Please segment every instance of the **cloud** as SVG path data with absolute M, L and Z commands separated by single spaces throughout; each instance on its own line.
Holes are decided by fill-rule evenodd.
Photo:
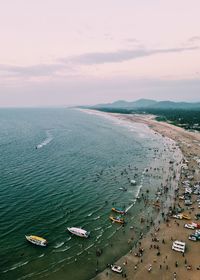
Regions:
M 185 47 L 180 48 L 158 49 L 148 49 L 140 48 L 132 50 L 121 50 L 113 52 L 102 52 L 88 53 L 77 56 L 75 56 L 70 58 L 66 58 L 59 60 L 62 62 L 68 62 L 70 61 L 74 63 L 85 65 L 101 64 L 110 63 L 118 63 L 135 59 L 143 57 L 145 57 L 158 54 L 171 53 L 179 53 L 181 52 L 195 50 L 200 49 L 199 47 Z
M 195 42 L 200 41 L 200 36 L 194 36 L 192 37 L 191 37 L 187 40 L 190 42 Z
M 58 71 L 62 70 L 67 69 L 67 65 L 65 65 L 61 63 L 55 63 L 51 64 L 40 64 L 28 66 L 23 66 L 9 65 L 5 65 L 1 64 L 0 67 L 0 71 L 10 75 L 28 77 L 33 77 L 48 76 L 54 74 Z
M 112 35 L 109 33 L 105 33 L 104 36 L 106 40 L 113 40 L 114 39 Z
M 138 43 L 139 41 L 137 39 L 133 38 L 127 38 L 125 41 L 132 43 Z
M 87 53 L 71 57 L 61 58 L 57 59 L 54 63 L 46 64 L 39 64 L 27 66 L 8 65 L 0 64 L 0 71 L 3 77 L 4 76 L 19 78 L 42 77 L 47 77 L 53 75 L 70 75 L 75 74 L 78 70 L 80 65 L 93 65 L 111 63 L 118 63 L 126 61 L 130 61 L 136 59 L 150 56 L 158 54 L 178 53 L 200 49 L 200 47 L 194 47 L 171 48 L 165 49 L 146 49 L 141 47 L 131 50 L 122 50 L 110 52 L 101 52 Z

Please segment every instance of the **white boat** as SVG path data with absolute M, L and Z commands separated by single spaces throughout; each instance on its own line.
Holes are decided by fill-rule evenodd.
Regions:
M 127 188 L 123 187 L 120 187 L 119 190 L 126 191 L 127 191 Z
M 115 264 L 113 265 L 111 265 L 111 270 L 113 271 L 121 274 L 122 272 L 122 268 L 119 266 Z
M 29 236 L 25 235 L 25 238 L 30 242 L 33 244 L 40 246 L 45 246 L 43 247 L 47 246 L 48 243 L 47 240 L 41 237 L 36 236 L 32 235 Z
M 68 227 L 68 229 L 67 227 L 68 231 L 75 235 L 82 237 L 87 238 L 89 237 L 90 233 L 83 229 L 74 227 Z
M 136 185 L 136 181 L 134 180 L 129 181 L 131 182 L 131 185 Z
M 37 149 L 42 148 L 43 145 L 42 144 L 38 144 L 38 146 L 37 144 L 35 148 Z

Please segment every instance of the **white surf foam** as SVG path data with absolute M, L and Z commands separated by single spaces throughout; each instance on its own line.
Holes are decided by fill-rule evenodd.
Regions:
M 50 143 L 53 139 L 53 137 L 48 130 L 47 132 L 46 130 L 46 139 L 36 146 L 37 149 L 39 149 L 45 146 Z
M 60 252 L 64 252 L 70 249 L 72 247 L 68 246 L 62 249 L 57 250 L 53 250 L 53 252 L 57 253 Z
M 97 231 L 99 230 L 102 229 L 102 227 L 98 227 L 93 230 Z
M 10 268 L 8 269 L 3 271 L 3 273 L 7 273 L 6 272 L 14 270 L 27 264 L 28 264 L 28 261 L 24 261 L 26 262 L 20 262 L 15 264 Z
M 109 239 L 117 232 L 115 231 L 111 233 L 107 238 L 108 239 Z
M 55 249 L 60 248 L 63 244 L 64 246 L 64 242 L 58 242 L 60 243 L 56 243 L 56 245 L 54 247 Z
M 136 194 L 136 198 L 138 198 L 140 193 L 141 187 L 142 189 L 142 184 L 138 186 Z
M 93 220 L 101 219 L 100 218 L 100 216 L 96 216 L 98 217 L 94 217 Z
M 105 228 L 108 229 L 112 227 L 112 225 L 110 225 Z
M 94 243 L 88 246 L 88 247 L 84 249 L 86 251 L 95 245 L 94 244 Z
M 85 250 L 79 252 L 78 251 L 77 256 L 81 255 L 84 251 Z
M 133 207 L 135 203 L 131 204 L 128 208 L 127 206 L 127 209 L 124 211 L 127 212 Z
M 102 236 L 103 232 L 100 233 L 102 234 L 100 234 L 96 237 L 96 241 L 98 241 L 98 238 L 99 240 Z

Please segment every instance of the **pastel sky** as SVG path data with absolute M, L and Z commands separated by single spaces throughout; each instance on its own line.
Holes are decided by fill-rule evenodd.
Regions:
M 200 0 L 72 0 L 0 0 L 0 107 L 27 106 L 59 106 L 111 102 L 119 99 L 134 100 L 141 98 L 150 98 L 160 100 L 169 100 L 200 101 Z

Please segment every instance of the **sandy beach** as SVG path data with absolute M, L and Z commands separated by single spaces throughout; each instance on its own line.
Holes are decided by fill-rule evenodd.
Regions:
M 184 227 L 185 223 L 195 222 L 195 214 L 200 213 L 200 209 L 198 208 L 197 195 L 192 194 L 192 199 L 193 203 L 191 207 L 185 206 L 184 201 L 179 198 L 184 192 L 183 182 L 188 179 L 191 187 L 200 181 L 200 166 L 198 160 L 200 157 L 200 133 L 190 132 L 170 124 L 154 120 L 154 116 L 148 115 L 133 115 L 109 114 L 100 112 L 99 114 L 104 114 L 111 115 L 119 120 L 124 121 L 142 123 L 150 127 L 156 133 L 158 133 L 175 141 L 182 152 L 184 157 L 182 170 L 179 182 L 172 203 L 173 207 L 185 208 L 183 214 L 187 214 L 191 219 L 189 220 L 181 219 L 175 219 L 166 214 L 171 209 L 163 209 L 160 206 L 160 215 L 151 228 L 147 235 L 140 239 L 136 247 L 131 248 L 133 249 L 115 263 L 123 268 L 123 273 L 119 274 L 112 272 L 110 267 L 96 276 L 94 280 L 119 279 L 149 279 L 164 280 L 173 279 L 196 280 L 200 279 L 200 241 L 195 242 L 187 239 L 189 235 L 195 231 Z M 186 242 L 186 249 L 185 253 L 177 252 L 172 250 L 172 244 L 174 240 Z

